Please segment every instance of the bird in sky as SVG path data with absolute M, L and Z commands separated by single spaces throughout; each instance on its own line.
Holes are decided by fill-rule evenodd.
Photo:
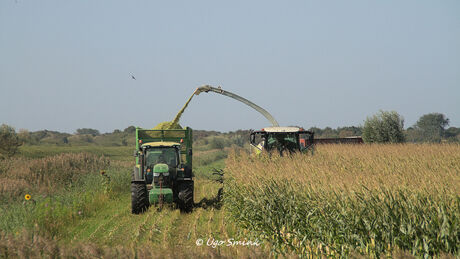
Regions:
M 131 73 L 131 77 L 133 80 L 137 80 L 136 79 Z

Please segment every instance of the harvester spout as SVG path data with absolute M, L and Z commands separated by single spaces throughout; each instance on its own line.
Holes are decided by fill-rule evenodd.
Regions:
M 223 90 L 220 86 L 216 88 L 209 85 L 205 85 L 196 89 L 194 93 L 198 95 L 202 92 L 213 92 L 230 97 L 239 101 L 251 107 L 260 113 L 267 119 L 269 120 L 271 124 L 275 127 L 279 127 L 278 123 L 271 114 L 261 107 L 246 99 L 242 97 L 227 91 Z

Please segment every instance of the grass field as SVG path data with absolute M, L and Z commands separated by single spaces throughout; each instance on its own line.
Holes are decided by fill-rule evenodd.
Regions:
M 201 258 L 205 257 L 224 258 L 264 258 L 278 254 L 290 257 L 319 255 L 338 256 L 374 256 L 391 255 L 395 257 L 440 255 L 448 257 L 458 256 L 459 250 L 460 145 L 327 145 L 318 147 L 314 156 L 302 155 L 291 157 L 252 157 L 243 152 L 231 151 L 227 160 L 227 150 L 202 150 L 194 153 L 195 197 L 196 208 L 189 214 L 182 214 L 177 210 L 167 207 L 160 211 L 153 207 L 142 215 L 132 215 L 130 211 L 130 175 L 133 165 L 132 148 L 91 146 L 67 147 L 44 146 L 22 147 L 21 155 L 13 160 L 0 162 L 0 257 L 15 257 L 127 258 Z M 224 203 L 217 201 L 218 191 L 222 186 L 211 172 L 225 168 Z M 239 240 L 260 240 L 261 246 L 236 244 L 232 246 L 217 243 L 232 238 Z M 31 200 L 25 201 L 24 194 L 31 194 Z M 199 246 L 195 243 L 200 239 L 204 242 Z M 206 243 L 214 240 L 214 247 Z
M 215 181 L 214 170 L 224 169 L 226 153 L 220 149 L 197 152 L 195 156 L 195 198 L 196 207 L 191 214 L 181 214 L 178 210 L 168 207 L 160 211 L 152 206 L 146 213 L 139 215 L 131 215 L 130 200 L 130 176 L 133 165 L 132 148 L 85 146 L 73 147 L 34 146 L 21 148 L 21 156 L 9 161 L 1 161 L 0 182 L 1 213 L 0 224 L 0 257 L 66 257 L 87 258 L 91 257 L 120 258 L 130 257 L 144 258 L 179 257 L 201 258 L 211 255 L 216 258 L 253 257 L 265 258 L 269 252 L 259 247 L 253 248 L 243 246 L 227 247 L 222 245 L 213 247 L 207 245 L 208 240 L 226 240 L 237 236 L 239 230 L 230 220 L 217 199 L 218 190 L 223 185 Z M 26 202 L 24 198 L 24 194 L 30 194 L 32 198 Z M 197 239 L 202 239 L 204 244 L 196 246 Z M 101 169 L 105 174 L 100 174 Z

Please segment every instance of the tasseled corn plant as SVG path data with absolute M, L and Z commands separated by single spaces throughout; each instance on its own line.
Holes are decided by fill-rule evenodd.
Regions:
M 246 233 L 270 243 L 274 254 L 288 254 L 295 253 L 307 258 L 320 255 L 334 257 L 346 256 L 353 252 L 376 258 L 387 255 L 391 256 L 395 249 L 406 251 L 414 255 L 424 257 L 434 256 L 447 253 L 458 257 L 460 249 L 460 145 L 364 145 L 360 146 L 330 145 L 319 147 L 315 156 L 297 155 L 290 157 L 267 156 L 253 157 L 246 154 L 231 154 L 227 161 L 225 193 L 225 204 L 235 222 L 248 231 Z

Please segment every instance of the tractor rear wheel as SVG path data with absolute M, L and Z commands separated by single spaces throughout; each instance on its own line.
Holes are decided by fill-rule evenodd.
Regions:
M 135 182 L 131 184 L 131 196 L 132 200 L 131 204 L 133 214 L 138 214 L 142 213 L 148 209 L 149 205 L 148 193 L 147 188 L 145 183 L 135 183 Z
M 179 185 L 178 192 L 178 206 L 181 212 L 185 212 L 189 213 L 193 210 L 194 202 L 193 197 L 194 199 L 194 193 L 193 195 L 194 189 L 194 185 L 193 181 L 186 181 L 188 182 L 183 182 Z

